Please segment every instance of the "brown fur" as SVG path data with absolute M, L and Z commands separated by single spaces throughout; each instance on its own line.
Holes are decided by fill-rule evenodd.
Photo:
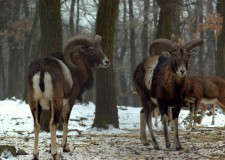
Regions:
M 190 101 L 194 104 L 193 109 L 194 107 L 194 119 L 196 119 L 197 112 L 198 106 L 199 108 L 200 103 L 207 104 L 215 104 L 219 106 L 225 111 L 225 90 L 224 92 L 225 84 L 225 80 L 217 76 L 192 76 L 188 78 L 189 87 L 187 91 L 186 101 Z M 196 120 L 194 120 L 194 128 L 196 125 Z M 212 102 L 213 99 L 218 99 L 214 101 L 216 103 Z M 205 99 L 208 101 L 203 101 L 201 100 Z
M 171 143 L 169 139 L 168 130 L 168 107 L 172 107 L 172 118 L 174 122 L 174 132 L 175 130 L 174 139 L 174 148 L 178 150 L 182 149 L 181 145 L 179 141 L 178 132 L 178 119 L 180 110 L 184 99 L 186 95 L 186 91 L 188 87 L 188 84 L 185 76 L 188 69 L 188 64 L 189 60 L 194 54 L 190 50 L 196 46 L 202 45 L 202 39 L 194 39 L 187 43 L 183 46 L 174 44 L 175 43 L 171 41 L 166 39 L 159 39 L 154 41 L 150 46 L 149 52 L 152 52 L 159 49 L 170 52 L 170 57 L 162 56 L 154 57 L 156 56 L 151 56 L 147 58 L 140 62 L 135 71 L 133 77 L 135 87 L 143 108 L 144 113 L 143 113 L 140 114 L 142 118 L 144 114 L 145 116 L 151 139 L 154 148 L 159 150 L 159 147 L 152 130 L 152 114 L 155 108 L 158 106 L 162 117 L 163 117 L 164 130 L 164 134 L 166 143 L 166 147 L 169 148 Z M 146 144 L 147 140 L 145 136 L 143 128 L 144 124 L 141 124 L 141 136 L 142 143 Z M 141 122 L 145 122 L 142 119 Z M 151 53 L 148 54 L 152 55 Z
M 55 160 L 61 158 L 57 153 L 56 136 L 56 132 L 57 124 L 62 117 L 63 127 L 63 138 L 62 143 L 63 151 L 67 152 L 70 150 L 67 141 L 67 130 L 69 117 L 76 98 L 81 100 L 82 93 L 87 89 L 90 89 L 93 84 L 93 71 L 96 66 L 105 68 L 109 66 L 109 62 L 101 49 L 100 42 L 101 37 L 98 35 L 98 43 L 96 42 L 97 40 L 91 40 L 83 36 L 78 36 L 71 39 L 66 45 L 63 53 L 55 53 L 50 56 L 39 59 L 32 62 L 29 67 L 28 86 L 28 91 L 29 103 L 30 107 L 34 120 L 35 143 L 34 144 L 34 159 L 38 159 L 38 136 L 40 129 L 39 123 L 41 110 L 45 107 L 49 106 L 51 109 L 50 132 L 51 132 L 51 153 Z

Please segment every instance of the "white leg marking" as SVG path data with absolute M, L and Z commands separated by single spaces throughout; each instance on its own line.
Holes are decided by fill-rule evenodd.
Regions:
M 182 148 L 182 147 L 179 140 L 178 129 L 178 118 L 174 119 L 174 149 L 179 150 L 183 149 Z
M 55 156 L 57 154 L 57 150 L 56 135 L 56 123 L 55 125 L 53 118 L 54 120 L 54 106 L 53 108 L 54 104 L 52 102 L 51 104 L 51 114 L 50 127 L 51 141 L 51 152 L 52 156 Z

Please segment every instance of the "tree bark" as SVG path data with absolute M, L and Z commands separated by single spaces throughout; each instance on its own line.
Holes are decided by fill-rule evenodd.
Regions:
M 38 53 L 36 52 L 34 52 L 31 56 L 32 50 L 32 41 L 34 46 L 35 45 L 37 44 L 34 42 L 33 43 L 34 39 L 38 39 L 37 35 L 35 33 L 39 28 L 38 21 L 39 23 L 39 17 L 38 13 L 39 14 L 38 4 L 36 1 L 36 8 L 35 15 L 33 21 L 33 22 L 30 33 L 26 36 L 24 47 L 24 53 L 25 57 L 24 62 L 25 65 L 24 70 L 25 76 L 24 85 L 23 100 L 28 101 L 28 97 L 27 96 L 28 92 L 27 85 L 27 80 L 28 66 L 31 60 L 30 59 L 30 58 L 32 55 L 32 60 L 37 58 L 37 54 L 36 56 L 34 53 Z
M 143 58 L 147 57 L 148 55 L 148 46 L 149 48 L 148 39 L 148 29 L 149 17 L 148 19 L 149 13 L 149 2 L 150 4 L 149 0 L 144 0 L 144 5 L 143 18 L 144 16 L 143 26 L 141 38 L 142 44 L 142 54 Z
M 2 43 L 4 39 L 5 35 L 1 35 L 0 38 L 0 71 L 0 86 L 1 90 L 0 99 L 4 99 L 7 98 L 7 87 L 6 76 L 9 74 L 6 74 L 6 67 L 4 66 L 8 63 L 5 61 L 5 57 L 2 50 L 3 46 Z M 13 2 L 6 1 L 0 0 L 1 3 L 0 8 L 0 32 L 3 33 L 4 33 L 7 27 L 7 24 L 10 16 L 9 16 L 12 9 L 13 3 Z
M 2 52 L 2 45 L 0 45 L 0 83 L 1 81 L 0 85 L 1 91 L 0 96 L 0 100 L 4 99 L 5 97 L 6 99 L 6 84 L 5 73 L 4 60 Z
M 70 37 L 74 36 L 74 32 L 75 34 L 74 29 L 74 12 L 75 0 L 71 0 L 70 13 L 69 23 L 70 29 Z
M 62 51 L 62 26 L 60 8 L 60 0 L 39 0 L 40 17 L 41 35 L 41 55 L 42 57 L 52 52 L 58 51 Z
M 215 74 L 215 59 L 216 45 L 216 41 L 215 37 L 214 30 L 208 30 L 207 29 L 206 34 L 208 38 L 207 38 L 205 47 L 207 48 L 207 52 L 206 59 L 204 62 L 204 68 L 206 68 L 205 71 L 207 74 L 211 75 Z M 211 3 L 207 3 L 207 13 L 212 14 L 213 14 L 213 4 Z
M 203 21 L 204 16 L 203 13 L 204 15 L 203 6 L 203 1 L 201 0 L 196 1 L 198 2 L 196 7 L 197 13 L 198 11 L 197 17 L 198 15 L 197 27 L 199 23 L 202 24 L 204 23 L 204 19 Z M 202 50 L 199 51 L 201 52 L 197 55 L 198 61 L 198 74 L 203 75 L 204 73 L 205 68 L 204 65 L 204 53 L 203 55 Z M 203 27 L 201 28 L 202 32 L 200 32 L 200 38 L 202 38 L 203 40 L 204 36 Z
M 159 18 L 156 35 L 156 39 L 161 38 L 171 39 L 176 42 L 180 37 L 180 28 L 179 24 L 180 20 L 179 18 L 180 14 L 179 10 L 180 11 L 179 7 L 181 6 L 179 0 L 168 0 L 170 1 L 164 0 L 156 0 L 156 1 L 160 8 L 160 13 Z M 161 49 L 152 53 L 149 54 L 161 54 Z
M 120 54 L 117 59 L 118 60 L 118 64 L 124 64 L 124 57 L 126 53 L 127 49 L 128 32 L 127 25 L 127 19 L 126 17 L 127 13 L 127 9 L 126 0 L 123 0 L 123 8 L 124 6 L 123 13 L 123 36 L 124 36 L 122 40 L 123 44 L 122 42 L 121 48 L 122 46 Z M 120 84 L 121 92 L 119 93 L 125 94 L 123 93 L 127 92 L 128 88 L 128 84 L 127 82 L 129 81 L 125 73 L 125 70 L 123 69 L 121 69 L 118 71 L 119 75 Z M 121 105 L 128 105 L 129 98 L 127 96 L 126 97 L 125 96 L 121 102 Z
M 19 46 L 19 42 L 17 41 L 15 36 L 14 34 L 10 34 L 8 37 L 9 53 L 9 60 L 8 69 L 9 67 L 8 76 L 8 92 L 7 96 L 10 98 L 15 96 L 19 94 L 20 88 L 17 88 L 21 85 L 17 82 L 20 82 L 20 78 L 19 71 L 20 68 L 19 63 L 21 59 L 19 53 L 23 52 L 22 51 L 22 50 Z M 13 7 L 10 14 L 11 16 L 9 20 L 9 21 L 13 22 L 19 19 L 20 8 L 21 0 L 14 2 Z M 8 33 L 14 33 L 12 26 L 9 26 L 8 31 Z
M 41 33 L 40 48 L 41 54 L 40 54 L 42 57 L 47 55 L 48 54 L 53 52 L 62 51 L 62 26 L 60 8 L 60 0 L 39 0 L 39 5 L 40 23 Z M 49 126 L 50 118 L 49 113 L 50 115 L 50 111 L 45 111 L 43 110 L 41 114 L 40 120 L 41 130 L 48 131 L 49 131 Z
M 131 64 L 131 73 L 133 73 L 136 67 L 136 54 L 135 39 L 135 30 L 134 21 L 133 6 L 133 0 L 129 0 L 129 14 L 130 30 L 130 54 L 131 58 L 130 56 L 131 59 L 130 59 L 132 63 Z
M 218 37 L 217 48 L 217 52 L 215 56 L 216 60 L 215 65 L 216 75 L 220 76 L 220 77 L 225 79 L 225 70 L 224 66 L 225 60 L 225 44 L 224 46 L 225 38 L 225 20 L 223 20 L 222 28 L 222 32 L 221 33 Z M 223 0 L 218 0 L 217 5 L 217 11 L 219 14 L 223 16 L 224 19 L 225 16 L 225 8 L 224 10 L 225 5 L 225 1 Z
M 79 34 L 79 30 L 81 29 L 79 29 L 80 23 L 80 0 L 77 0 L 77 10 L 76 23 L 76 34 Z
M 173 34 L 177 34 L 177 30 L 180 30 L 179 27 L 177 28 L 179 20 L 179 5 L 179 0 L 156 0 L 158 5 L 160 6 L 160 12 L 158 24 L 156 36 L 156 38 L 164 38 L 171 39 L 171 37 Z M 178 36 L 180 36 L 179 34 Z
M 119 0 L 108 0 L 106 4 L 104 0 L 99 0 L 99 6 L 97 14 L 96 25 L 96 34 L 101 35 L 103 38 L 102 44 L 102 48 L 106 55 L 109 59 L 111 64 L 109 68 L 105 69 L 98 69 L 96 72 L 96 106 L 95 117 L 93 125 L 93 127 L 104 128 L 108 128 L 108 125 L 111 125 L 117 128 L 119 127 L 118 114 L 117 106 L 116 102 L 115 85 L 114 79 L 113 58 L 113 49 L 115 29 L 115 24 L 118 11 Z

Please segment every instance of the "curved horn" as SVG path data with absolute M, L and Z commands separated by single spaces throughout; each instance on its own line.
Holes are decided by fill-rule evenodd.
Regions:
M 158 39 L 152 42 L 152 43 L 149 48 L 149 53 L 151 56 L 154 52 L 155 51 L 167 51 L 172 52 L 176 50 L 178 49 L 176 48 L 180 47 L 174 42 L 168 39 L 165 39 L 161 38 L 163 39 Z
M 193 39 L 187 43 L 185 44 L 184 48 L 188 51 L 189 51 L 193 48 L 197 46 L 201 46 L 203 44 L 203 40 L 199 38 L 194 38 L 196 39 Z
M 65 46 L 63 50 L 63 56 L 66 63 L 70 66 L 75 69 L 80 68 L 74 64 L 71 60 L 71 55 L 72 53 L 75 54 L 80 51 L 81 48 L 80 45 L 76 45 L 76 43 L 78 36 L 74 36 L 76 37 L 71 37 L 73 38 L 69 39 Z
M 98 35 L 96 35 L 94 39 L 95 43 L 97 44 L 101 44 L 102 40 L 102 37 Z
M 71 60 L 71 54 L 78 54 L 82 49 L 82 48 L 79 44 L 79 46 L 72 47 L 74 48 L 70 50 L 67 49 L 66 51 L 66 47 L 63 53 L 63 56 L 66 63 L 70 66 L 75 69 L 80 68 L 78 66 L 74 64 Z

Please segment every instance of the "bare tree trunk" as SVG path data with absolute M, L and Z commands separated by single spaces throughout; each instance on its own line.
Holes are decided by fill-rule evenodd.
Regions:
M 79 29 L 80 23 L 79 25 L 80 21 L 80 10 L 79 12 L 80 8 L 80 0 L 77 0 L 77 10 L 76 23 L 76 34 L 79 34 Z
M 133 75 L 134 71 L 136 67 L 137 62 L 136 61 L 136 53 L 135 38 L 136 40 L 135 35 L 135 29 L 134 22 L 133 5 L 133 0 L 130 0 L 128 1 L 129 5 L 129 15 L 130 31 L 130 40 L 129 38 L 130 46 L 130 60 L 131 68 L 130 72 L 131 71 L 130 75 Z M 132 95 L 129 96 L 130 100 L 130 105 L 136 105 L 140 103 L 138 103 L 139 101 Z M 132 76 L 130 76 L 130 86 L 127 86 L 133 90 L 132 80 Z
M 28 92 L 27 87 L 27 78 L 28 68 L 28 64 L 29 64 L 31 60 L 30 61 L 31 54 L 32 52 L 33 54 L 32 57 L 33 57 L 32 60 L 37 58 L 37 55 L 34 54 L 35 52 L 37 54 L 39 52 L 35 51 L 34 53 L 32 51 L 32 41 L 34 46 L 35 45 L 37 44 L 33 42 L 35 38 L 38 39 L 36 34 L 35 33 L 39 28 L 38 29 L 39 25 L 38 24 L 39 20 L 39 16 L 38 13 L 39 15 L 38 3 L 36 3 L 36 8 L 35 15 L 33 21 L 33 22 L 30 33 L 26 36 L 24 47 L 24 53 L 25 57 L 24 62 L 25 65 L 24 70 L 25 75 L 24 84 L 25 88 L 24 86 L 23 98 L 26 102 L 28 100 L 27 96 Z M 28 0 L 23 0 L 26 1 Z
M 0 45 L 0 83 L 1 81 L 0 85 L 1 91 L 0 96 L 0 100 L 6 98 L 6 84 L 5 73 L 4 60 L 2 52 L 2 45 Z
M 74 29 L 74 14 L 75 0 L 71 0 L 70 13 L 69 23 L 70 29 L 70 36 L 69 34 L 70 37 L 74 36 L 74 32 L 75 34 Z
M 179 14 L 180 1 L 178 0 L 169 0 L 171 1 L 163 0 L 156 0 L 158 5 L 160 6 L 160 13 L 158 25 L 157 31 L 156 38 L 164 38 L 171 39 L 171 37 L 172 35 L 180 32 L 181 31 L 177 32 L 177 30 L 180 30 L 179 27 L 177 28 L 178 25 L 176 24 L 179 24 L 179 20 L 180 12 Z M 179 34 L 178 36 L 180 36 Z
M 39 7 L 41 34 L 40 46 L 41 56 L 45 56 L 50 53 L 57 51 L 62 51 L 62 26 L 60 8 L 60 0 L 39 0 Z M 45 111 L 43 110 L 40 117 L 41 121 L 40 120 L 41 130 L 48 131 L 49 131 L 49 126 L 50 118 L 49 113 L 50 115 L 50 111 Z
M 53 52 L 58 51 L 62 51 L 62 26 L 60 8 L 60 0 L 39 0 L 40 19 L 41 29 L 41 56 L 45 56 L 50 53 Z
M 96 106 L 95 117 L 93 125 L 93 127 L 104 128 L 108 128 L 108 125 L 111 125 L 117 128 L 119 127 L 118 114 L 117 106 L 116 102 L 115 85 L 114 79 L 113 58 L 113 49 L 115 29 L 115 24 L 118 11 L 119 0 L 108 0 L 106 4 L 104 0 L 99 0 L 99 6 L 97 14 L 96 25 L 96 34 L 100 35 L 103 37 L 102 48 L 103 50 L 106 54 L 109 59 L 111 64 L 109 68 L 107 69 L 100 69 L 96 71 Z
M 1 87 L 0 99 L 4 99 L 7 98 L 7 89 L 6 76 L 8 76 L 8 74 L 6 74 L 6 62 L 5 57 L 3 53 L 3 43 L 2 43 L 4 39 L 5 35 L 1 35 L 0 38 L 1 43 L 0 44 L 0 89 Z M 9 16 L 12 9 L 13 3 L 13 2 L 6 1 L 2 1 L 0 7 L 0 31 L 2 34 L 6 30 L 8 21 L 10 16 Z
M 144 0 L 144 8 L 143 15 L 144 19 L 142 33 L 141 37 L 142 45 L 142 52 L 143 58 L 148 56 L 148 45 L 149 47 L 148 40 L 148 28 L 149 18 L 148 20 L 149 12 L 149 2 L 150 4 L 149 0 Z
M 206 59 L 204 62 L 205 65 L 204 66 L 206 69 L 205 73 L 211 75 L 215 74 L 215 59 L 216 45 L 216 41 L 214 31 L 210 30 L 208 30 L 206 31 L 207 35 L 207 38 L 205 47 L 207 48 L 207 52 Z M 213 14 L 213 4 L 211 3 L 207 3 L 207 13 L 212 14 Z
M 153 20 L 154 26 L 153 24 L 154 29 L 153 36 L 154 38 L 153 39 L 157 38 L 156 37 L 157 32 L 158 18 L 158 8 L 156 0 L 153 0 Z
M 215 65 L 216 75 L 217 75 L 225 79 L 225 70 L 224 66 L 225 60 L 225 44 L 224 46 L 225 38 L 225 21 L 223 21 L 222 30 L 221 34 L 218 37 L 217 48 L 217 52 L 215 56 L 216 60 Z M 224 18 L 225 16 L 225 1 L 223 0 L 218 0 L 217 7 L 217 13 L 221 14 Z
M 18 63 L 21 59 L 19 53 L 23 52 L 22 51 L 20 47 L 19 49 L 19 42 L 16 41 L 16 39 L 15 35 L 10 35 L 8 36 L 9 52 L 9 62 L 8 69 L 9 67 L 8 78 L 8 97 L 18 96 L 17 95 L 19 89 L 18 86 L 19 79 L 20 77 L 18 73 L 19 71 L 19 65 Z M 12 22 L 19 19 L 20 8 L 21 0 L 20 0 L 16 2 L 16 5 L 14 1 L 13 8 L 13 9 L 11 13 L 11 19 L 10 19 Z M 12 32 L 12 28 L 9 28 L 8 31 L 9 33 Z
M 126 0 L 123 0 L 123 31 L 122 30 L 123 35 L 122 40 L 121 39 L 122 45 L 120 42 L 119 46 L 121 46 L 121 50 L 119 55 L 116 55 L 117 58 L 116 59 L 118 64 L 124 64 L 124 57 L 127 51 L 128 34 L 127 23 L 127 9 Z M 118 72 L 120 87 L 121 90 L 120 91 L 118 94 L 118 96 L 127 92 L 128 90 L 128 85 L 127 81 L 129 80 L 126 75 L 124 71 L 124 69 L 119 69 Z M 119 99 L 118 100 L 119 104 L 124 105 L 128 105 L 128 96 L 126 96 Z M 119 37 L 121 37 L 120 35 Z
M 133 6 L 133 0 L 129 0 L 129 14 L 130 30 L 130 54 L 131 58 L 130 56 L 131 60 L 131 73 L 133 73 L 135 69 L 136 65 L 136 57 L 135 53 L 136 55 L 135 39 L 135 32 L 134 21 Z
M 203 55 L 204 57 L 203 53 L 199 53 L 201 54 L 198 54 L 198 68 L 199 66 L 198 74 L 203 75 L 204 73 L 204 62 L 203 57 L 204 59 Z M 198 2 L 199 6 L 197 7 L 199 20 L 197 23 L 199 23 L 203 24 L 203 16 L 204 18 L 203 13 L 204 13 L 203 8 L 203 2 L 202 0 L 198 0 Z M 203 35 L 204 37 L 204 32 L 201 32 L 200 34 L 200 38 L 204 39 L 202 38 L 204 38 Z M 201 50 L 200 52 L 202 52 Z

